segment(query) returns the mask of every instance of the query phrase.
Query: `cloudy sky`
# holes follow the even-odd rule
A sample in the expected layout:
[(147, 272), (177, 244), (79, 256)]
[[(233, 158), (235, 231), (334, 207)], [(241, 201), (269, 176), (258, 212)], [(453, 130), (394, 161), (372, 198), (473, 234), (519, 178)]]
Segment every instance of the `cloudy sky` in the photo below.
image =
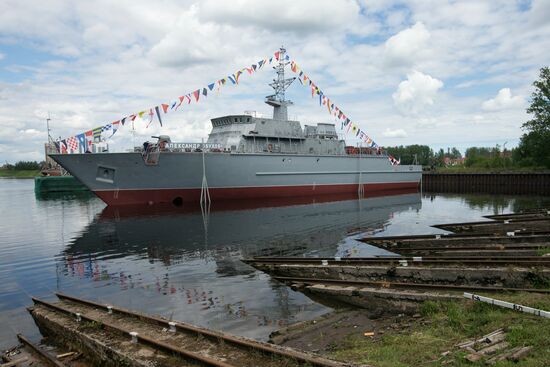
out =
[[(153, 3), (143, 0), (49, 1), (1, 0), (0, 5), (0, 161), (43, 160), (42, 145), (46, 138), (45, 118), (51, 114), (52, 135), (67, 137), (189, 93), (270, 55), (284, 44), (289, 54), (330, 98), (382, 146), (427, 144), (435, 148), (456, 146), (462, 149), (471, 146), (517, 145), (522, 123), (528, 119), (525, 109), (540, 68), (550, 63), (550, 0), (518, 1), (414, 1), (366, 0), (192, 1), (160, 0)], [(111, 140), (111, 150), (122, 151), (160, 132), (172, 136), (173, 141), (200, 141), (210, 130), (209, 119), (220, 115), (240, 113), (246, 110), (268, 115), (272, 112), (262, 99), (271, 92), (267, 84), (274, 74), (267, 68), (254, 75), (243, 75), (238, 86), (225, 88), (196, 105), (191, 105), (165, 116), (164, 127), (136, 120), (135, 129), (124, 127)], [(311, 98), (311, 92), (296, 82), (287, 93), (295, 103), (289, 114), (304, 123), (333, 122), (333, 118)]]

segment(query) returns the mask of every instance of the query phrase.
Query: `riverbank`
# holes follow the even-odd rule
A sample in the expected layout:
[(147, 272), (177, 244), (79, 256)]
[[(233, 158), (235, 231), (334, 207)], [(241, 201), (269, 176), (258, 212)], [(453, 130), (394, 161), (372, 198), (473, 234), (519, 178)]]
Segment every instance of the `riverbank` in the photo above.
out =
[[(343, 309), (323, 318), (302, 324), (276, 335), (273, 340), (284, 346), (295, 347), (319, 353), (327, 357), (350, 363), (365, 364), (382, 367), (429, 366), (484, 366), (488, 360), (499, 354), (505, 359), (496, 365), (501, 366), (543, 366), (550, 358), (550, 320), (544, 318), (465, 299), (463, 301), (443, 302), (426, 301), (421, 305), (419, 313), (412, 316), (398, 315), (384, 318), (374, 319), (366, 315), (367, 311)], [(470, 362), (478, 357), (472, 357), (472, 351), (456, 346), (461, 343), (470, 340), (476, 340), (499, 329), (503, 329), (504, 333), (502, 349), (492, 353), (482, 354), (479, 360)], [(547, 310), (550, 309), (550, 297), (546, 294), (520, 293), (499, 294), (498, 299)], [(516, 363), (504, 358), (506, 352), (520, 347), (531, 347), (529, 354)]]
[(14, 178), (31, 179), (37, 176), (40, 176), (40, 171), (38, 170), (14, 170), (0, 169), (0, 178)]

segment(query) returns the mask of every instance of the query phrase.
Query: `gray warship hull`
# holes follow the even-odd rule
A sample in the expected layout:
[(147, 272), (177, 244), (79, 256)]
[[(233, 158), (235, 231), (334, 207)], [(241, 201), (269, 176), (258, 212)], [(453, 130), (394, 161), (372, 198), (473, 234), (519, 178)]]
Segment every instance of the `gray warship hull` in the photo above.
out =
[(214, 152), (160, 152), (154, 165), (147, 164), (141, 153), (68, 154), (55, 154), (50, 156), (85, 185), (108, 205), (145, 204), (199, 202), (203, 188), (203, 177), (206, 178), (210, 200), (274, 198), (357, 193), (364, 196), (381, 195), (392, 190), (418, 188), (422, 173), (420, 165), (392, 165), (386, 156), (332, 155), (298, 154)]

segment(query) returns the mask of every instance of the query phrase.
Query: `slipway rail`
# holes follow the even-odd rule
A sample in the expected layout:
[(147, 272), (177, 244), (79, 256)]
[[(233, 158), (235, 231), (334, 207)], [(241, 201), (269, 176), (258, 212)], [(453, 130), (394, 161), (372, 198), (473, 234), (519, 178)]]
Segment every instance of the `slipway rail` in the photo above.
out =
[(550, 217), (550, 210), (546, 211), (542, 211), (530, 213), (511, 213), (507, 214), (489, 215), (485, 215), (484, 217), (489, 219), (498, 220), (505, 220), (512, 219), (516, 220), (525, 219), (533, 219), (546, 218)]
[[(67, 316), (74, 320), (79, 320), (100, 325), (102, 330), (131, 338), (136, 342), (167, 353), (176, 355), (194, 364), (219, 367), (226, 367), (252, 365), (273, 366), (298, 366), (341, 367), (350, 365), (329, 360), (286, 348), (272, 346), (244, 338), (240, 338), (179, 322), (172, 322), (161, 317), (151, 316), (118, 307), (98, 303), (59, 293), (56, 293), (61, 302), (53, 303), (33, 298), (33, 302), (37, 305)], [(138, 323), (143, 330), (145, 324), (153, 331), (149, 334), (143, 333), (134, 333), (131, 327), (132, 323)], [(153, 336), (163, 332), (167, 333), (161, 338)], [(196, 352), (197, 350), (207, 350), (208, 354)], [(186, 345), (194, 347), (187, 349)]]
[(520, 235), (516, 236), (514, 232), (514, 236), (506, 236), (442, 235), (400, 236), (378, 237), (365, 237), (359, 241), (403, 255), (442, 256), (449, 256), (462, 253), (462, 256), (474, 256), (479, 257), (490, 256), (535, 256), (540, 254), (540, 250), (550, 249), (550, 233), (531, 235)]
[(550, 257), (531, 256), (527, 257), (508, 258), (496, 257), (492, 258), (488, 257), (481, 258), (473, 256), (471, 257), (376, 257), (330, 258), (326, 257), (314, 258), (288, 257), (255, 257), (251, 259), (244, 259), (243, 262), (254, 266), (259, 264), (292, 265), (350, 266), (348, 265), (359, 266), (382, 265), (391, 266), (434, 266), (457, 265), (480, 266), (494, 267), (495, 266), (507, 266), (511, 265), (527, 267), (550, 267)]
[[(364, 242), (379, 242), (384, 241), (397, 243), (406, 242), (429, 242), (452, 243), (456, 242), (463, 243), (476, 242), (474, 243), (505, 242), (546, 242), (550, 241), (550, 231), (536, 231), (531, 233), (525, 233), (515, 232), (514, 235), (502, 234), (499, 235), (474, 233), (447, 233), (437, 234), (415, 235), (386, 236), (368, 237), (359, 238), (358, 240)], [(491, 222), (481, 222), (484, 223), (493, 223)]]
[(275, 276), (272, 278), (287, 284), (298, 284), (309, 285), (318, 284), (346, 286), (363, 287), (372, 287), (394, 289), (432, 290), (433, 291), (455, 291), (459, 292), (464, 291), (493, 292), (524, 292), (546, 294), (550, 294), (550, 290), (546, 289), (518, 288), (497, 287), (485, 286), (472, 286), (464, 285), (442, 284), (410, 283), (382, 281), (345, 280), (335, 279), (313, 278), (289, 277)]
[(487, 221), (466, 222), (456, 223), (437, 224), (432, 226), (433, 227), (457, 233), (469, 232), (476, 233), (497, 233), (506, 234), (510, 233), (523, 234), (528, 234), (537, 231), (550, 231), (550, 217), (544, 218), (518, 219), (506, 219)]
[(17, 337), (20, 342), (28, 348), (29, 348), (31, 352), (37, 356), (40, 360), (42, 362), (49, 366), (56, 367), (64, 367), (65, 365), (57, 360), (52, 356), (47, 353), (31, 342), (25, 337), (21, 334), (17, 334)]

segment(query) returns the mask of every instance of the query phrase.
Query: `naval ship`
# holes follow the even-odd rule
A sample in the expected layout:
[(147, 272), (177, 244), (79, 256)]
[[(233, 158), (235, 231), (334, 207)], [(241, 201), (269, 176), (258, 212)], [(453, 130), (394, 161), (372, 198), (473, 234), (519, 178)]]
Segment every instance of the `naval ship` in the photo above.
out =
[(265, 103), (273, 107), (273, 118), (253, 116), (248, 114), (223, 116), (211, 119), (212, 129), (206, 143), (173, 143), (168, 136), (159, 136), (156, 143), (147, 143), (131, 152), (119, 153), (51, 154), (52, 158), (93, 192), (108, 205), (147, 204), (172, 203), (179, 206), (192, 202), (208, 202), (217, 200), (297, 197), (355, 193), (359, 196), (375, 193), (382, 195), (391, 190), (417, 188), (421, 179), (421, 165), (393, 165), (382, 150), (362, 148), (346, 147), (345, 141), (338, 137), (334, 124), (320, 122), (315, 126), (301, 126), (300, 121), (288, 120), (288, 107), (293, 103), (285, 98), (285, 91), (296, 78), (285, 78), (285, 68), (288, 64), (282, 47), (278, 64), (274, 66), (277, 76), (270, 85), (275, 92), (265, 98)]

